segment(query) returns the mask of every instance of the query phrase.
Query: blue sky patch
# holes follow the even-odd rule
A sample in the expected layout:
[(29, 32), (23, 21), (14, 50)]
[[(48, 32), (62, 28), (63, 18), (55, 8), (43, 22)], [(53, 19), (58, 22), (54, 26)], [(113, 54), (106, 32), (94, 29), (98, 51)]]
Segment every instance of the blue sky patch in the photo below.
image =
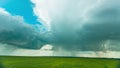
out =
[(14, 15), (18, 15), (23, 16), (26, 22), (30, 24), (40, 24), (37, 20), (37, 18), (34, 14), (32, 9), (33, 5), (30, 1), (31, 0), (0, 0), (0, 7), (4, 8), (9, 12)]

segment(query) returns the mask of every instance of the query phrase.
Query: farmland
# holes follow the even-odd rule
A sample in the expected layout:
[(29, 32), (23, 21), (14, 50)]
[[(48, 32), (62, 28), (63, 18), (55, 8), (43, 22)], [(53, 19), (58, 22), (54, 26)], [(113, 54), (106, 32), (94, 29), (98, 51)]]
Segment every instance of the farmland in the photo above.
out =
[(82, 58), (78, 57), (26, 57), (10, 56), (1, 56), (0, 59), (0, 68), (120, 68), (120, 60), (118, 59), (113, 59), (97, 58), (84, 58), (80, 57)]

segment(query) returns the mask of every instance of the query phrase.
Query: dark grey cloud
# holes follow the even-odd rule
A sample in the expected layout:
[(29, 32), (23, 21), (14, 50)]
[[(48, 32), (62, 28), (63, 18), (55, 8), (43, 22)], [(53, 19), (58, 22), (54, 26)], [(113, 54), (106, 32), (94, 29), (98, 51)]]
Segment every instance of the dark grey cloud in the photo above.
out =
[[(38, 16), (38, 18), (45, 20), (45, 21), (50, 19), (51, 33), (52, 31), (53, 38), (52, 45), (59, 48), (60, 47), (66, 50), (82, 50), (86, 51), (91, 50), (96, 51), (108, 49), (113, 50), (120, 50), (120, 48), (117, 48), (119, 45), (118, 41), (120, 41), (120, 30), (119, 32), (120, 26), (120, 8), (119, 10), (120, 5), (118, 4), (120, 4), (119, 0), (90, 0), (77, 0), (73, 1), (67, 0), (62, 0), (58, 2), (55, 0), (51, 0), (50, 2), (47, 0), (41, 3), (41, 1), (36, 0), (32, 0), (32, 1), (35, 5), (34, 11), (38, 11), (34, 13)], [(43, 13), (42, 14), (42, 15), (39, 14)], [(45, 15), (48, 14), (48, 16)], [(44, 6), (42, 7), (39, 6)], [(49, 19), (46, 19), (47, 18)], [(117, 43), (114, 43), (115, 42)]]
[(27, 24), (28, 23), (25, 23), (24, 19), (20, 16), (13, 16), (7, 12), (5, 10), (1, 9), (0, 18), (0, 43), (5, 44), (12, 45), (23, 48), (38, 49), (43, 45), (46, 44), (46, 40), (45, 42), (44, 40), (39, 32), (36, 31), (32, 26)]
[[(42, 17), (47, 20), (48, 19), (50, 23), (49, 24), (45, 24), (45, 26), (50, 26), (50, 30), (43, 33), (40, 33), (34, 30), (30, 25), (26, 24), (25, 23), (23, 19), (19, 16), (14, 16), (10, 15), (0, 14), (0, 43), (8, 44), (13, 45), (24, 48), (28, 48), (37, 49), (45, 45), (45, 44), (49, 44), (53, 46), (55, 50), (62, 48), (66, 50), (74, 50), (93, 51), (98, 51), (102, 50), (103, 51), (107, 49), (114, 50), (120, 50), (119, 46), (120, 36), (120, 30), (119, 32), (120, 24), (120, 9), (117, 7), (120, 7), (118, 2), (120, 1), (116, 0), (115, 1), (114, 3), (112, 0), (110, 0), (110, 3), (108, 0), (104, 1), (97, 2), (94, 0), (93, 0), (88, 3), (88, 1), (67, 1), (69, 0), (63, 1), (61, 0), (59, 3), (53, 0), (52, 1), (57, 3), (54, 3), (50, 2), (51, 4), (43, 7), (44, 11), (47, 12), (49, 17), (48, 17), (44, 17), (44, 15), (43, 11), (42, 11), (43, 15), (39, 16), (39, 11), (41, 11), (42, 9), (39, 10), (40, 6), (43, 6), (41, 5), (35, 6), (34, 10), (38, 11), (38, 13), (34, 13), (42, 20)], [(46, 13), (45, 16), (47, 16)], [(37, 3), (39, 4), (36, 0)], [(46, 22), (48, 21), (43, 21)]]

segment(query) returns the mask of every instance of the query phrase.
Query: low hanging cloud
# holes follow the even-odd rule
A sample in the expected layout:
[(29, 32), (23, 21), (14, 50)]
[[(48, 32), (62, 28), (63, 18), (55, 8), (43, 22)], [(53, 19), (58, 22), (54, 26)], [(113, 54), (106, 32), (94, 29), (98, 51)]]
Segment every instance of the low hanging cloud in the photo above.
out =
[(33, 28), (30, 24), (25, 23), (24, 19), (20, 16), (14, 16), (12, 15), (8, 12), (1, 8), (0, 11), (0, 43), (12, 46), (31, 49), (38, 49), (48, 44), (52, 46), (53, 46), (53, 50), (57, 50), (61, 49), (67, 51), (67, 50), (74, 51), (78, 50), (77, 51), (81, 50), (86, 51), (100, 51), (113, 50), (117, 51), (120, 50), (119, 45), (120, 47), (120, 42), (119, 44), (120, 38), (120, 33), (119, 29), (120, 25), (120, 9), (117, 7), (120, 7), (119, 2), (120, 1), (116, 0), (114, 2), (111, 0), (76, 0), (72, 1), (68, 0), (31, 0), (34, 4), (35, 5), (33, 9), (35, 14), (38, 18), (39, 21), (42, 21), (43, 25), (47, 30), (44, 32), (39, 32)]
[(120, 24), (120, 11), (119, 7), (120, 7), (119, 3), (120, 3), (118, 0), (79, 0), (41, 0), (31, 0), (35, 5), (35, 7), (33, 9), (36, 16), (38, 16), (38, 21), (42, 20), (45, 27), (48, 28), (49, 32), (51, 33), (53, 37), (51, 43), (55, 48), (60, 47), (66, 50), (85, 50), (83, 51), (90, 50), (96, 51), (100, 50), (104, 50), (103, 51), (107, 49), (114, 50), (120, 50), (120, 48), (117, 47), (120, 46), (119, 40), (120, 42), (120, 30), (119, 32)]
[(32, 49), (39, 49), (42, 45), (46, 44), (46, 40), (45, 42), (40, 33), (39, 32), (35, 30), (32, 26), (26, 23), (25, 23), (24, 19), (20, 16), (14, 16), (10, 14), (10, 13), (6, 11), (2, 8), (0, 8), (0, 44), (3, 45), (1, 44), (6, 44), (8, 46), (7, 48), (9, 49), (9, 46), (15, 46), (15, 48), (18, 47)]

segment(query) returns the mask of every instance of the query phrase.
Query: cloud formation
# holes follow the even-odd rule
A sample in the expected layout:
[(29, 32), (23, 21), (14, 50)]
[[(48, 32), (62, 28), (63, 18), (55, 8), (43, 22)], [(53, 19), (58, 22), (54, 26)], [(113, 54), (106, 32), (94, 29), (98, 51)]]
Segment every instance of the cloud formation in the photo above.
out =
[(38, 18), (39, 21), (42, 21), (43, 25), (47, 29), (46, 32), (39, 32), (34, 29), (30, 24), (27, 24), (21, 16), (14, 16), (12, 15), (8, 12), (1, 8), (0, 11), (0, 43), (4, 44), (11, 45), (23, 48), (34, 49), (38, 49), (48, 44), (52, 45), (54, 50), (59, 50), (59, 48), (66, 51), (69, 50), (78, 51), (82, 50), (83, 51), (100, 51), (113, 50), (117, 51), (120, 50), (119, 45), (120, 37), (120, 33), (119, 29), (120, 25), (120, 14), (119, 3), (115, 3), (119, 1), (117, 0), (114, 1), (116, 2), (112, 2), (112, 0), (105, 0), (107, 1), (101, 0), (77, 0), (73, 1), (65, 0), (59, 0), (61, 1), (55, 0), (31, 0), (34, 4), (35, 5), (33, 9), (35, 14)]
[(0, 8), (0, 43), (4, 44), (11, 45), (23, 48), (35, 49), (39, 49), (42, 45), (46, 44), (46, 40), (45, 42), (43, 38), (42, 40), (42, 37), (40, 35), (42, 34), (40, 34), (30, 25), (26, 23), (25, 23), (24, 19), (20, 16), (14, 16), (10, 14), (10, 13), (6, 11), (2, 8)]
[(56, 47), (60, 47), (66, 50), (85, 50), (83, 51), (90, 50), (96, 51), (100, 50), (104, 50), (103, 51), (107, 49), (114, 50), (120, 50), (120, 48), (117, 48), (119, 45), (118, 41), (120, 41), (120, 33), (119, 29), (120, 25), (120, 11), (119, 6), (120, 8), (119, 2), (118, 0), (114, 0), (114, 2), (111, 0), (76, 0), (72, 1), (68, 0), (31, 0), (35, 5), (35, 7), (33, 9), (36, 16), (38, 16), (38, 20), (43, 20), (43, 24), (46, 26), (53, 36), (51, 43), (52, 45)]
[[(32, 0), (32, 1), (35, 5), (33, 9), (36, 16), (37, 16), (39, 21), (43, 23), (44, 26), (47, 30), (43, 32), (41, 31), (40, 32), (36, 31), (39, 26), (40, 25), (34, 26), (26, 23), (22, 17), (20, 16), (14, 16), (5, 10), (1, 8), (0, 9), (0, 53), (1, 55), (5, 55), (34, 56), (68, 56), (89, 57), (110, 57), (118, 58), (120, 57), (119, 53), (120, 47), (120, 33), (119, 29), (120, 25), (120, 11), (119, 7), (120, 7), (119, 3), (120, 3), (118, 0), (70, 0)], [(39, 50), (29, 50), (31, 49), (41, 49)], [(41, 29), (41, 25), (40, 28)]]

